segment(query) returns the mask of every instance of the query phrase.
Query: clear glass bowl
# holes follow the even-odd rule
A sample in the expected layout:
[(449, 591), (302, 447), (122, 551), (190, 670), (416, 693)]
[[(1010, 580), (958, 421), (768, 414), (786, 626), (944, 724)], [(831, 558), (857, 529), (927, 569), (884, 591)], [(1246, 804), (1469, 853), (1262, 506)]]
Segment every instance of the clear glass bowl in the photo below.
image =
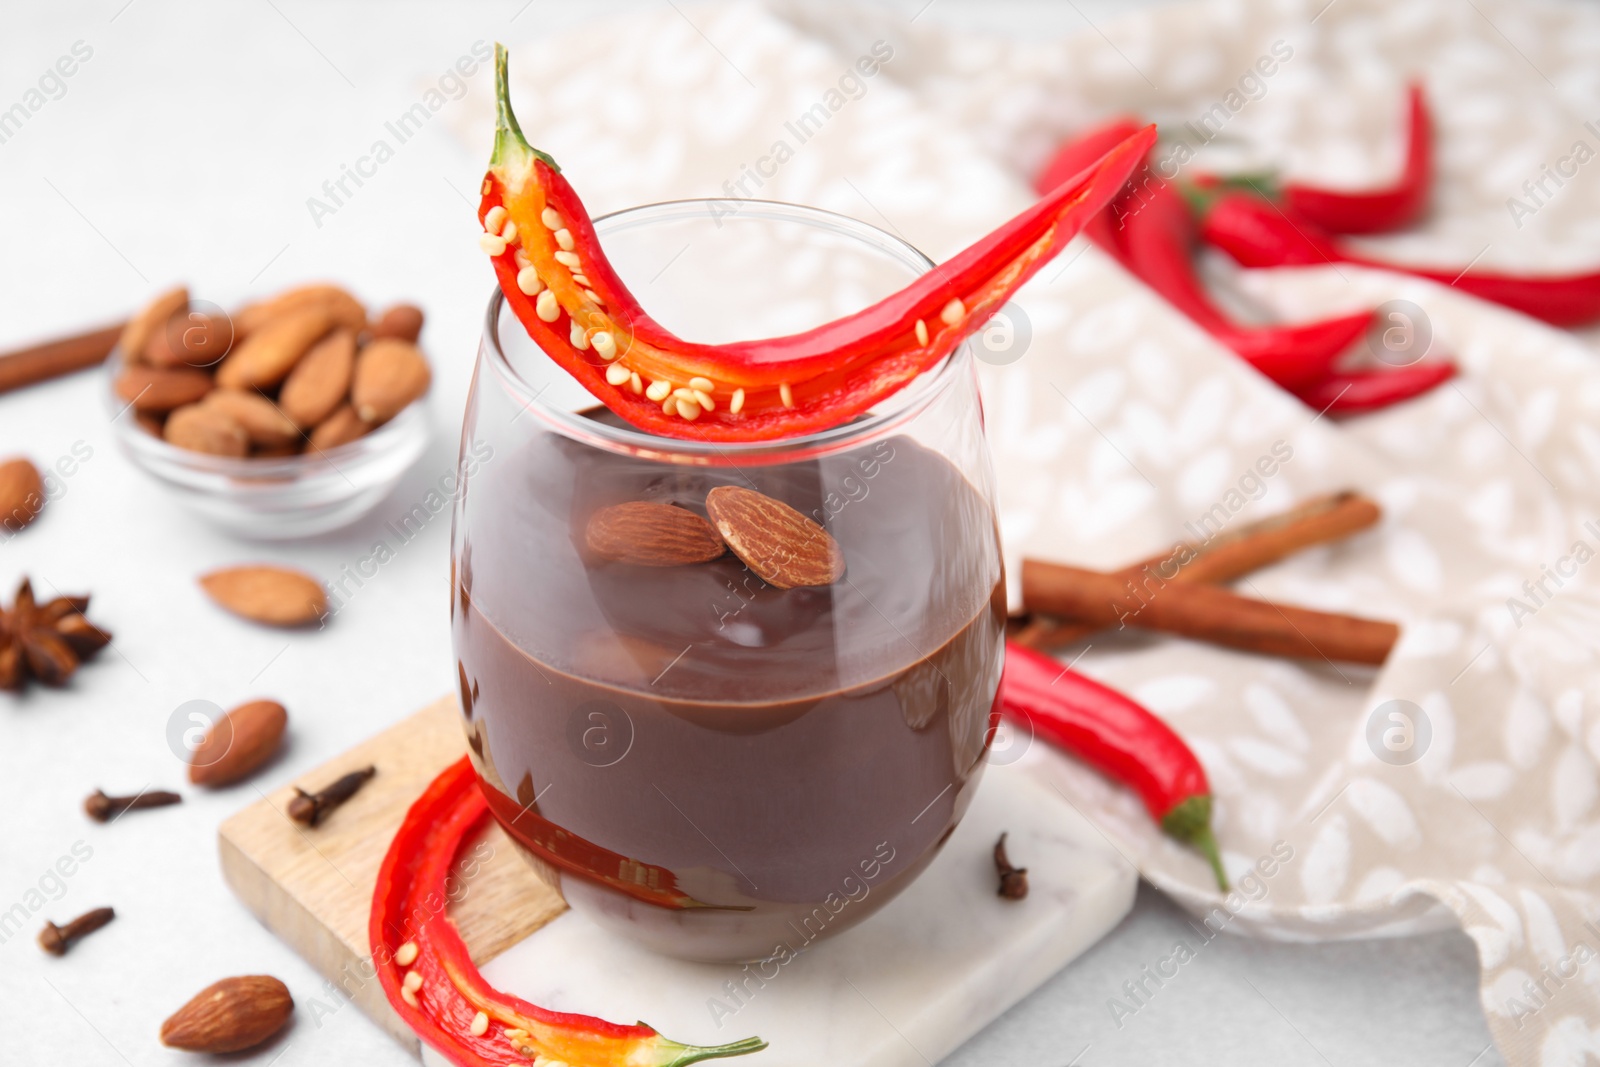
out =
[[(793, 953), (864, 920), (922, 873), (965, 812), (984, 769), (1003, 654), (1004, 596), (991, 473), (971, 351), (964, 347), (862, 417), (817, 434), (764, 443), (707, 443), (658, 437), (619, 423), (535, 345), (497, 291), (492, 298), (464, 426), (454, 534), (452, 620), (468, 742), (492, 812), (524, 855), (578, 911), (661, 953), (698, 960), (755, 960)], [(712, 341), (789, 333), (856, 310), (898, 290), (932, 265), (904, 241), (852, 219), (792, 205), (743, 201), (732, 215), (707, 201), (637, 207), (597, 221), (609, 258), (656, 318), (683, 336)], [(713, 489), (750, 488), (813, 517), (841, 546), (846, 572), (828, 587), (771, 587), (734, 555), (672, 568), (599, 561), (586, 550), (586, 527), (602, 507), (634, 501), (673, 504), (704, 516)]]
[(279, 458), (239, 458), (211, 455), (177, 447), (141, 428), (127, 404), (116, 395), (112, 384), (121, 365), (121, 351), (113, 351), (106, 365), (105, 392), (116, 439), (124, 455), (186, 507), (229, 532), (254, 540), (283, 540), (307, 537), (344, 527), (371, 511), (422, 456), (432, 432), (426, 396), (408, 406), (394, 419), (354, 442), (320, 452)]

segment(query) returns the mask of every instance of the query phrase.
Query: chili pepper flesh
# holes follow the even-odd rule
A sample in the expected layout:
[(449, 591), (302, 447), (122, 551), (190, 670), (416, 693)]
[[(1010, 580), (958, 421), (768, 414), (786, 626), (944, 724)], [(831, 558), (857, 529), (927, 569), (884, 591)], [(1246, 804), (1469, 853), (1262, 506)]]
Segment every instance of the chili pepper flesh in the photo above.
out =
[(1092, 165), (980, 241), (875, 305), (810, 330), (781, 338), (711, 345), (680, 340), (650, 318), (607, 261), (587, 212), (551, 157), (529, 146), (510, 107), (506, 52), (496, 46), (497, 128), (494, 153), (481, 190), (482, 246), (490, 256), (508, 304), (540, 348), (618, 415), (641, 429), (667, 436), (714, 441), (768, 440), (823, 430), (861, 414), (949, 356), (1108, 203), (1156, 138), (1153, 126), (1137, 131)]
[(1200, 851), (1210, 864), (1221, 890), (1228, 891), (1228, 883), (1211, 825), (1212, 797), (1205, 771), (1188, 746), (1158, 717), (1127, 697), (1076, 672), (1044, 654), (1008, 641), (1001, 687), (1001, 713), (1116, 780), (1133, 788), (1164, 832)]
[(464, 757), (441, 773), (412, 805), (389, 847), (379, 873), (368, 926), (374, 967), (391, 1006), (421, 1039), (458, 1067), (484, 1067), (534, 1062), (536, 1056), (578, 1067), (680, 1067), (703, 1060), (747, 1054), (767, 1047), (758, 1037), (713, 1047), (687, 1046), (665, 1038), (645, 1024), (625, 1026), (582, 1015), (547, 1010), (493, 988), (481, 977), (445, 907), (452, 897), (464, 847), (487, 822), (490, 813), (469, 760)]

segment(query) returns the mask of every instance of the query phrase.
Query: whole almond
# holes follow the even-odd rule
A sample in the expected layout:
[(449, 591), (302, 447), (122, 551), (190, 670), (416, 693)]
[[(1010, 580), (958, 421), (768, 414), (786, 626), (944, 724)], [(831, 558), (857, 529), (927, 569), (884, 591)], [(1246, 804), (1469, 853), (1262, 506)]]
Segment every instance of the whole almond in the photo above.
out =
[(171, 317), (154, 334), (144, 352), (145, 362), (162, 367), (209, 367), (219, 362), (231, 348), (234, 338), (233, 323), (224, 314), (215, 315), (184, 308)]
[(221, 980), (204, 989), (162, 1024), (160, 1038), (163, 1045), (188, 1051), (215, 1054), (238, 1052), (260, 1045), (282, 1029), (292, 1014), (294, 1005), (288, 989), (280, 980), (269, 976), (241, 976)]
[(349, 393), (355, 363), (356, 335), (350, 329), (339, 328), (316, 344), (297, 364), (283, 384), (278, 403), (285, 414), (300, 427), (308, 429), (326, 420), (346, 399)]
[(274, 403), (258, 393), (224, 389), (212, 390), (202, 402), (202, 406), (218, 411), (230, 417), (244, 429), (252, 445), (270, 448), (294, 444), (300, 440), (300, 431), (293, 421)]
[(235, 328), (240, 339), (255, 332), (272, 320), (309, 307), (320, 307), (327, 311), (338, 326), (359, 334), (367, 325), (365, 309), (361, 302), (343, 287), (329, 283), (315, 283), (288, 290), (270, 299), (252, 304), (239, 310), (233, 317)]
[(249, 565), (218, 570), (202, 576), (199, 581), (204, 590), (216, 603), (239, 616), (268, 625), (290, 627), (306, 625), (317, 621), (327, 615), (328, 601), (322, 586), (311, 576), (299, 571), (270, 565)]
[(222, 456), (244, 457), (249, 451), (249, 437), (244, 427), (223, 411), (201, 404), (193, 404), (174, 411), (167, 419), (162, 432), (165, 440), (173, 445), (192, 451)]
[(18, 456), (0, 462), (0, 527), (13, 533), (21, 530), (33, 521), (43, 508), (45, 501), (45, 490), (40, 472), (28, 458)]
[(351, 394), (352, 405), (364, 422), (380, 424), (392, 418), (408, 405), (426, 392), (431, 381), (431, 373), (426, 361), (417, 348), (409, 342), (387, 338), (373, 341), (363, 348), (357, 358)]
[(310, 436), (310, 447), (317, 450), (331, 449), (354, 441), (368, 433), (373, 427), (361, 419), (350, 405), (344, 404), (313, 430)]
[(189, 295), (186, 287), (180, 286), (160, 294), (131, 319), (124, 328), (119, 341), (119, 346), (124, 363), (135, 364), (144, 360), (147, 347), (155, 335), (174, 314), (188, 307)]
[(200, 370), (189, 368), (159, 368), (147, 366), (126, 366), (120, 374), (114, 386), (117, 396), (139, 412), (163, 413), (199, 401), (214, 387), (211, 375)]
[(401, 303), (390, 307), (384, 311), (373, 325), (371, 331), (371, 339), (394, 338), (414, 344), (420, 335), (424, 322), (424, 313), (417, 305)]
[(592, 514), (586, 528), (586, 543), (591, 553), (598, 558), (645, 566), (673, 566), (703, 562), (719, 558), (725, 551), (724, 543), (709, 522), (687, 509), (667, 504), (644, 502), (628, 502), (601, 508)]
[(244, 336), (218, 368), (216, 379), (218, 386), (239, 389), (271, 388), (283, 381), (302, 357), (337, 324), (331, 310), (323, 304), (312, 304), (276, 316)]
[(263, 766), (277, 751), (287, 726), (287, 713), (282, 704), (268, 700), (258, 700), (239, 705), (211, 724), (190, 755), (189, 778), (193, 784), (210, 788), (222, 787), (241, 781)]
[(725, 542), (740, 559), (768, 584), (781, 588), (829, 585), (843, 576), (845, 565), (841, 547), (822, 527), (787, 504), (760, 493), (737, 486), (718, 486), (709, 492), (706, 503), (709, 516)]

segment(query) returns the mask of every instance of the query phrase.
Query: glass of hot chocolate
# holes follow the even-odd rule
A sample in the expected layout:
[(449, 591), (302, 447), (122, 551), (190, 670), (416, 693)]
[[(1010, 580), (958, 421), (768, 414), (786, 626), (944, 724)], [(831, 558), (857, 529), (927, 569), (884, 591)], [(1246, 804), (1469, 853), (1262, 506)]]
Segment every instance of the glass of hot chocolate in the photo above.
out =
[[(904, 889), (929, 863), (968, 807), (986, 759), (1003, 655), (1004, 595), (992, 479), (971, 352), (965, 346), (864, 415), (825, 432), (761, 443), (712, 443), (659, 437), (622, 423), (537, 348), (496, 291), (490, 305), (464, 428), (453, 540), (452, 618), (464, 723), (473, 759), (495, 817), (538, 872), (592, 920), (666, 955), (714, 962), (782, 958), (860, 922)], [(794, 333), (873, 303), (934, 266), (904, 241), (860, 222), (818, 210), (756, 201), (683, 201), (623, 211), (596, 224), (611, 263), (658, 321), (681, 336), (714, 342)]]

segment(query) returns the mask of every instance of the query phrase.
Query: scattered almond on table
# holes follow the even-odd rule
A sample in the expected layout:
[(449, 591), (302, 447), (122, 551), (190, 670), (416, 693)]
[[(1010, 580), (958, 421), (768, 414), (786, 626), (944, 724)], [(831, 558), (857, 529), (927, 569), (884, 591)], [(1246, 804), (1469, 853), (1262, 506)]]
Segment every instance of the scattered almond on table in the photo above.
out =
[(416, 305), (398, 303), (371, 320), (364, 305), (348, 291), (331, 283), (302, 286), (244, 307), (231, 317), (195, 308), (185, 287), (163, 293), (129, 321), (121, 336), (122, 365), (113, 389), (146, 431), (186, 450), (228, 457), (274, 458), (333, 448), (358, 439), (390, 420), (428, 391), (432, 371), (416, 344), (425, 318)]
[(218, 570), (204, 575), (198, 580), (205, 592), (218, 604), (232, 613), (255, 622), (282, 627), (304, 626), (322, 619), (328, 612), (327, 594), (315, 578), (298, 570), (268, 565), (248, 565)]
[(27, 458), (19, 456), (0, 460), (0, 529), (15, 533), (27, 526), (38, 516), (45, 502), (45, 490), (41, 474), (35, 465)]
[(190, 755), (189, 778), (192, 784), (207, 788), (219, 788), (244, 780), (265, 765), (278, 750), (287, 726), (287, 712), (282, 704), (268, 700), (257, 700), (238, 705), (210, 726)]
[(270, 976), (241, 976), (221, 980), (204, 989), (164, 1022), (160, 1031), (160, 1042), (168, 1047), (201, 1053), (220, 1054), (244, 1051), (262, 1044), (281, 1030), (292, 1015), (294, 1006), (291, 994), (282, 982)]

